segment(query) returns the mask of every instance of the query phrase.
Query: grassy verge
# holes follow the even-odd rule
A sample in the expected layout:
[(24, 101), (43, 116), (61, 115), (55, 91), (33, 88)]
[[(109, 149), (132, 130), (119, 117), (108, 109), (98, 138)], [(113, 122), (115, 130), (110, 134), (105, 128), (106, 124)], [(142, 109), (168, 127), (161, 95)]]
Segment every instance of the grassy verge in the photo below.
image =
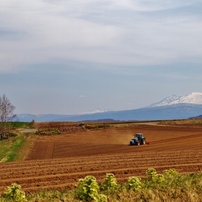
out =
[(5, 157), (5, 161), (8, 162), (15, 161), (18, 157), (19, 150), (24, 146), (25, 142), (24, 136), (23, 135), (19, 135), (13, 143), (10, 148), (8, 153), (7, 153)]
[(29, 134), (19, 134), (14, 137), (0, 141), (0, 162), (8, 162), (20, 160), (24, 160), (24, 159), (29, 152), (31, 146), (36, 138), (35, 135)]
[(4, 146), (2, 147), (1, 147), (0, 152), (1, 162), (10, 162), (16, 160), (18, 156), (19, 150), (24, 146), (25, 142), (24, 136), (22, 135), (18, 135), (15, 137), (7, 139), (9, 140), (4, 140), (0, 142), (1, 146)]
[(30, 133), (23, 134), (18, 131), (21, 131), (23, 129), (34, 129), (35, 127), (35, 123), (33, 122), (7, 122), (8, 126), (6, 127), (10, 128), (10, 129), (12, 136), (11, 136), (7, 139), (0, 140), (0, 162), (7, 162), (19, 160), (24, 160), (24, 159), (29, 152), (30, 149), (32, 145), (36, 138), (36, 136)]
[(1, 158), (2, 160), (6, 155), (10, 148), (12, 144), (13, 140), (9, 139), (4, 139), (6, 140), (0, 141), (0, 160), (1, 162)]

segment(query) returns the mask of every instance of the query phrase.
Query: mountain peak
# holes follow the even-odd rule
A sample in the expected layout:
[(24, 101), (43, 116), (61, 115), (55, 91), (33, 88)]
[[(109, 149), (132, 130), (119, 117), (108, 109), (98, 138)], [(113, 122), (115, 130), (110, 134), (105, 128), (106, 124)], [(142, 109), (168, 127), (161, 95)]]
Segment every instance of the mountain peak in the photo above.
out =
[(189, 94), (188, 95), (180, 96), (173, 95), (165, 98), (159, 102), (155, 103), (151, 105), (150, 106), (150, 107), (154, 107), (165, 106), (176, 104), (202, 104), (202, 93), (200, 92), (193, 92)]

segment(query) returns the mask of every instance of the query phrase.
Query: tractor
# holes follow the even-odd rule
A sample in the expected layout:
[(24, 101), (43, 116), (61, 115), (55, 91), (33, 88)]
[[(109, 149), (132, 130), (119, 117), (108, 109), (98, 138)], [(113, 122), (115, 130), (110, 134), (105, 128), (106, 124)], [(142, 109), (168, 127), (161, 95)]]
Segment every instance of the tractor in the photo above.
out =
[(146, 144), (146, 139), (143, 134), (144, 133), (136, 133), (134, 136), (134, 138), (130, 140), (130, 145), (142, 145)]

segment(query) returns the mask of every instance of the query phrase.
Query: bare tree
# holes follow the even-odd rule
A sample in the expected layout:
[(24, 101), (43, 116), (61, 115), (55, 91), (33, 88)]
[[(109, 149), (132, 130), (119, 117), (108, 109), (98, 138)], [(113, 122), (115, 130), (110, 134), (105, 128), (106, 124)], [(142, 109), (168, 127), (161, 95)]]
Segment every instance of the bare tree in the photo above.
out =
[(4, 138), (7, 134), (9, 132), (10, 126), (9, 128), (9, 123), (11, 123), (16, 116), (14, 113), (15, 106), (12, 105), (8, 98), (4, 95), (2, 96), (0, 96), (0, 139)]

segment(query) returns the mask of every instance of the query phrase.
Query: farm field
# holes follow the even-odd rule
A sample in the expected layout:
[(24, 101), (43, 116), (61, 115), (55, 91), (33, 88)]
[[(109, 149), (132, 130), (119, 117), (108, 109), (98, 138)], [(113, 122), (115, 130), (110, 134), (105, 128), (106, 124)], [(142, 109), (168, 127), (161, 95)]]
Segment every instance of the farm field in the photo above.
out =
[[(159, 172), (167, 169), (174, 168), (180, 173), (184, 173), (201, 171), (202, 167), (202, 128), (198, 127), (174, 126), (141, 125), (129, 127), (112, 128), (96, 130), (84, 131), (51, 136), (38, 136), (38, 137), (27, 158), (23, 161), (8, 163), (0, 163), (0, 194), (4, 191), (5, 187), (9, 186), (14, 182), (21, 185), (23, 190), (27, 192), (32, 192), (44, 189), (57, 189), (59, 190), (73, 188), (80, 178), (83, 178), (88, 175), (92, 175), (96, 177), (97, 181), (102, 181), (105, 177), (107, 173), (113, 173), (119, 183), (127, 181), (128, 177), (133, 176), (138, 176), (145, 177), (145, 173), (148, 168), (154, 168)], [(129, 146), (129, 142), (137, 132), (143, 132), (149, 144), (138, 146)]]

